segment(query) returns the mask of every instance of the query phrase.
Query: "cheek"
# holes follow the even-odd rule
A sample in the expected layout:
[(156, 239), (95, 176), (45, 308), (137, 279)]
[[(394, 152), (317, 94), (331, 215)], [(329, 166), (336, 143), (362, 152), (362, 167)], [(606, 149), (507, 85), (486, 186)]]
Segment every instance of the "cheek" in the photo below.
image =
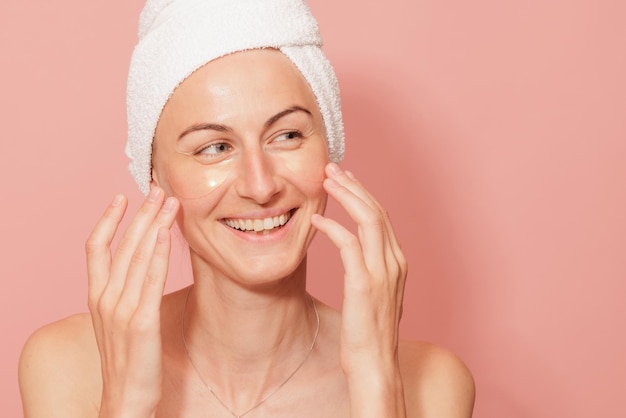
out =
[(189, 163), (175, 160), (164, 166), (164, 177), (171, 190), (172, 194), (182, 200), (191, 200), (204, 199), (218, 192), (223, 185), (232, 177), (232, 168), (228, 161), (208, 166), (195, 163)]
[(326, 177), (325, 172), (325, 168), (328, 163), (328, 155), (325, 143), (314, 144), (301, 152), (297, 152), (290, 155), (286, 155), (281, 161), (281, 166), (285, 171), (284, 175), (289, 177), (295, 183), (308, 195), (317, 194), (325, 194), (322, 183)]
[(222, 167), (209, 167), (200, 165), (196, 163), (191, 164), (182, 159), (171, 158), (167, 161), (160, 161), (155, 164), (155, 176), (158, 180), (159, 184), (165, 191), (167, 195), (175, 197), (180, 201), (180, 207), (177, 218), (177, 222), (183, 234), (193, 225), (198, 223), (213, 211), (223, 197), (229, 181), (229, 171)]
[(208, 225), (212, 224), (213, 220), (212, 214), (222, 199), (225, 193), (226, 188), (218, 188), (213, 192), (201, 197), (190, 199), (183, 198), (174, 194), (178, 198), (180, 205), (176, 220), (178, 227), (190, 248), (198, 248), (200, 242), (203, 242), (206, 238), (204, 234)]

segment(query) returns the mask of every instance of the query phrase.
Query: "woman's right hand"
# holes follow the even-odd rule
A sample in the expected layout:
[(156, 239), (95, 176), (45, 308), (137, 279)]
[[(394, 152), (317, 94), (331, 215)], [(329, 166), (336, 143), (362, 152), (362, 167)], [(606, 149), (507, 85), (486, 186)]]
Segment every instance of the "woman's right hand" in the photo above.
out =
[(88, 302), (100, 354), (103, 386), (100, 413), (101, 418), (126, 417), (141, 418), (154, 416), (161, 396), (162, 366), (162, 352), (160, 318), (160, 306), (167, 274), (170, 249), (170, 229), (174, 222), (179, 204), (173, 196), (164, 201), (164, 191), (154, 186), (121, 239), (116, 250), (112, 251), (111, 244), (127, 207), (127, 199), (121, 195), (116, 197), (97, 224), (86, 243), (86, 250), (89, 285)]

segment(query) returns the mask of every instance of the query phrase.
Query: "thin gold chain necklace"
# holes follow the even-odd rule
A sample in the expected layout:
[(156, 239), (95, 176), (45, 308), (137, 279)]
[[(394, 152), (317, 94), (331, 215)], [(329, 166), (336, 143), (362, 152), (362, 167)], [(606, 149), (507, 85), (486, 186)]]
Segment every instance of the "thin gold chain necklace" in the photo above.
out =
[(230, 409), (217, 395), (203, 377), (198, 368), (192, 359), (189, 350), (185, 336), (184, 330), (185, 322), (185, 314), (190, 293), (193, 287), (191, 285), (188, 291), (187, 291), (182, 313), (181, 326), (181, 332), (184, 348), (189, 361), (199, 378), (216, 400), (236, 418), (241, 418), (249, 413), (264, 403), (289, 381), (303, 365), (305, 363), (313, 349), (319, 334), (320, 326), (320, 317), (314, 299), (309, 295), (310, 300), (313, 306), (316, 319), (316, 329), (313, 340), (303, 359), (285, 380), (259, 402), (244, 412), (239, 414)]

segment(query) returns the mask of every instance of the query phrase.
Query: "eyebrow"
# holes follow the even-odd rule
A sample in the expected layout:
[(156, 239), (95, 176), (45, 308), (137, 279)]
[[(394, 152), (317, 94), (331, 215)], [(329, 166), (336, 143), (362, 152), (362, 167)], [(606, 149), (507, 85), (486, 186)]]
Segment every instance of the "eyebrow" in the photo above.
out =
[[(212, 123), (198, 123), (200, 124), (195, 124), (186, 129), (178, 136), (178, 140), (182, 139), (182, 138), (190, 133), (197, 131), (204, 130), (214, 130), (220, 132), (232, 132), (232, 129), (229, 127), (224, 125)], [(280, 112), (274, 115), (267, 120), (264, 124), (264, 128), (268, 128), (282, 118), (292, 113), (297, 112), (303, 112), (311, 116), (313, 115), (309, 110), (303, 107), (296, 105)]]
[(193, 132), (203, 130), (213, 130), (221, 132), (232, 132), (232, 129), (224, 125), (217, 124), (211, 123), (198, 123), (200, 124), (195, 124), (191, 126), (185, 130), (178, 136), (178, 140), (182, 139), (185, 136)]
[(312, 116), (312, 112), (307, 109), (303, 107), (297, 105), (290, 108), (284, 110), (271, 117), (265, 122), (264, 127), (267, 128), (274, 124), (276, 122), (283, 117), (289, 114), (300, 111), (306, 113), (310, 116)]

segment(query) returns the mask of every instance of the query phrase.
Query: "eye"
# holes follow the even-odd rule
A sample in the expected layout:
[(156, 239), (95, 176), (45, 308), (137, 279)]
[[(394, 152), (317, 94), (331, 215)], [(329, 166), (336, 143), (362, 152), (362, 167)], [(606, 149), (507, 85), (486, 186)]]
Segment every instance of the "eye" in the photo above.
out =
[(299, 147), (302, 143), (304, 136), (300, 131), (295, 130), (293, 131), (287, 131), (274, 136), (270, 144), (280, 149), (294, 149)]
[(299, 131), (288, 131), (290, 132), (283, 133), (275, 137), (275, 141), (279, 141), (290, 140), (299, 139), (303, 137), (302, 133)]
[(232, 146), (225, 142), (216, 142), (218, 143), (213, 143), (206, 146), (197, 151), (195, 154), (201, 156), (209, 158), (216, 158), (221, 156), (227, 153), (232, 150)]

